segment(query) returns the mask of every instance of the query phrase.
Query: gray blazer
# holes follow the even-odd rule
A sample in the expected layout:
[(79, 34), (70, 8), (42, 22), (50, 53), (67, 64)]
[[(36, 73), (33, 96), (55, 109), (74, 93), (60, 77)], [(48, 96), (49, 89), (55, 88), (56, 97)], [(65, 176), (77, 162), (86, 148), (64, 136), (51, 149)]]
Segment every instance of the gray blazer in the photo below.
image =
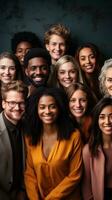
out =
[[(9, 192), (11, 188), (13, 181), (13, 163), (12, 150), (10, 141), (7, 129), (3, 119), (2, 113), (0, 113), (0, 200), (9, 200), (10, 198)], [(23, 150), (23, 158), (24, 168), (25, 166), (25, 160), (24, 143), (24, 138), (22, 142)]]

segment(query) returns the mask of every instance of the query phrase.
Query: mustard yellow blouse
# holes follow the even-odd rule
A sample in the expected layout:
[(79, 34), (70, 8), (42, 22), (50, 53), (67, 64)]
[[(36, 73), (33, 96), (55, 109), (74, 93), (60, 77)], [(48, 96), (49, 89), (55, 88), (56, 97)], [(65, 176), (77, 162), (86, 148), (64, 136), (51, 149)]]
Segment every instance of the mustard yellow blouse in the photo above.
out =
[(25, 181), (26, 189), (29, 199), (30, 200), (62, 200), (60, 199), (69, 200), (80, 200), (80, 184), (79, 184), (82, 172), (82, 147), (81, 143), (80, 134), (78, 130), (71, 135), (70, 139), (66, 140), (57, 141), (59, 140), (57, 140), (50, 153), (47, 160), (45, 158), (42, 151), (42, 145), (41, 143), (36, 146), (32, 146), (28, 144), (28, 139), (26, 140), (27, 146), (27, 155), (25, 176)]

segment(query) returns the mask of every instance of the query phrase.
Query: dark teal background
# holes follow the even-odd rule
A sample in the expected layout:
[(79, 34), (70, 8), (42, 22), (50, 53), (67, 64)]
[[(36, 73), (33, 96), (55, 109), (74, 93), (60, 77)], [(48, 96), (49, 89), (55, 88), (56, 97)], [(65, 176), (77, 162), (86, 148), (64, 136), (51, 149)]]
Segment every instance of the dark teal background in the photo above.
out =
[(7, 50), (10, 50), (10, 40), (15, 32), (27, 30), (27, 31), (31, 31), (36, 33), (43, 42), (44, 32), (47, 30), (50, 24), (57, 23), (59, 22), (64, 24), (70, 28), (72, 34), (73, 46), (74, 53), (77, 46), (84, 42), (92, 42), (96, 44), (100, 49), (105, 56), (109, 58), (112, 57), (112, 0), (53, 0), (10, 0), (6, 1), (2, 0), (0, 2), (0, 52)]

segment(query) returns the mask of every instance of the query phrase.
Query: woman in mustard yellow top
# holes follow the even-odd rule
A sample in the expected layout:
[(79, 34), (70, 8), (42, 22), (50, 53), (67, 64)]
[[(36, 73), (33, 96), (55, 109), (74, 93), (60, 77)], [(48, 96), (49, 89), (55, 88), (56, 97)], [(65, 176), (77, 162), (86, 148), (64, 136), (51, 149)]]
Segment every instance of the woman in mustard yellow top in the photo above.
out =
[(80, 200), (80, 182), (82, 171), (82, 164), (81, 143), (80, 134), (78, 130), (74, 128), (74, 126), (71, 121), (68, 114), (68, 110), (65, 103), (66, 98), (64, 97), (59, 89), (49, 88), (41, 88), (34, 97), (33, 101), (34, 109), (27, 115), (28, 117), (26, 121), (28, 120), (30, 126), (29, 129), (29, 135), (26, 139), (27, 151), (27, 155), (25, 177), (25, 181), (26, 189), (29, 199), (30, 200), (76, 200)]

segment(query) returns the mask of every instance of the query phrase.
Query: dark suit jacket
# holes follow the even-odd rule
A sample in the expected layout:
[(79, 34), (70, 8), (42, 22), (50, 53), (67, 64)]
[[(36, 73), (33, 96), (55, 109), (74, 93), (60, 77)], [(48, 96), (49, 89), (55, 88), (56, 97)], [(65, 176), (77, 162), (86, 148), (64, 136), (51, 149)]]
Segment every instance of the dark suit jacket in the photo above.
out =
[[(10, 140), (6, 126), (4, 122), (3, 116), (1, 112), (0, 115), (0, 200), (10, 200), (10, 194), (9, 192), (11, 188), (13, 181), (13, 160), (12, 149), (11, 145)], [(23, 157), (24, 169), (25, 167), (25, 156), (24, 139), (22, 138)]]

